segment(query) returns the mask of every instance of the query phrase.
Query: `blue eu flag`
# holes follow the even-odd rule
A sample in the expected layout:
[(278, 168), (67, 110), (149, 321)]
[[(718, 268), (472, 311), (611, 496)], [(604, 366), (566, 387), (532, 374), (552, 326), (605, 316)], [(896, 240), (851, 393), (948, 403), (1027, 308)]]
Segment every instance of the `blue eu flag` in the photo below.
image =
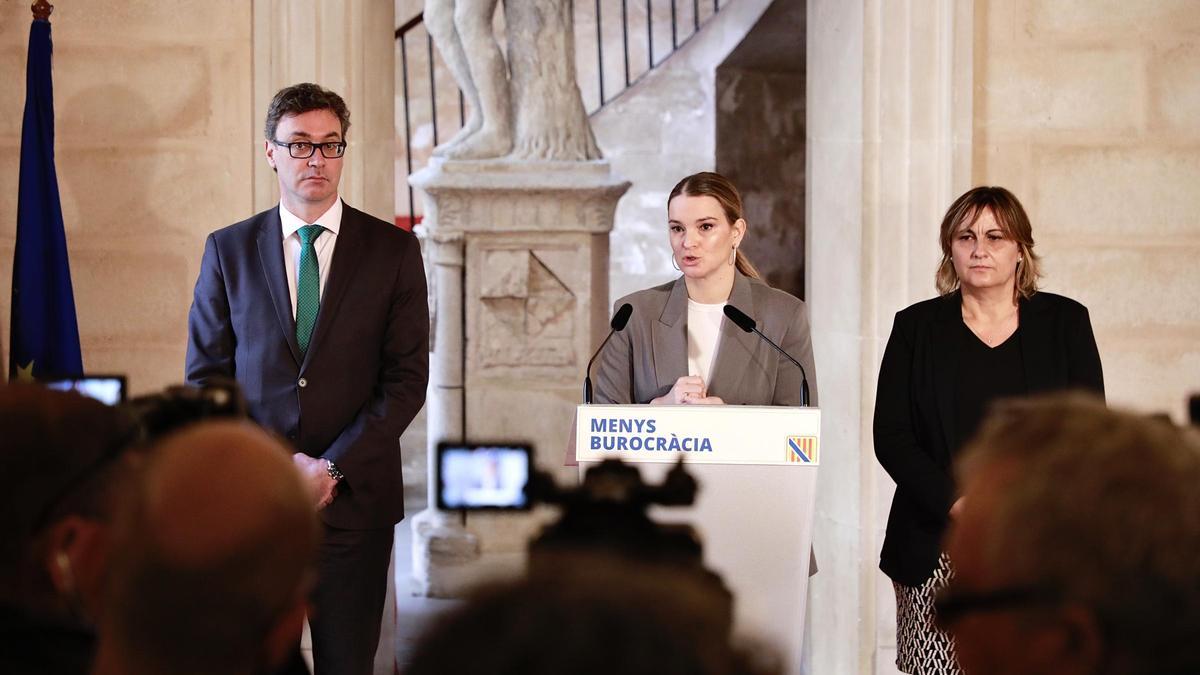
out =
[(16, 241), (14, 256), (11, 315), (10, 381), (82, 374), (81, 352), (54, 159), (54, 120), (51, 63), (51, 24), (46, 20), (37, 19), (31, 25), (28, 50), (26, 99), (22, 132)]

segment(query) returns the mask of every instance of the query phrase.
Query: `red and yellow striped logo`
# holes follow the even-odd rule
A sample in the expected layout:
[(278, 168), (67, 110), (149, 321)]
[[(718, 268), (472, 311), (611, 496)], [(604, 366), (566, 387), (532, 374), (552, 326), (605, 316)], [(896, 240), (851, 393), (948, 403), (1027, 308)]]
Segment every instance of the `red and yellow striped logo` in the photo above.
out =
[(789, 436), (787, 440), (786, 460), (789, 462), (812, 463), (816, 463), (818, 458), (818, 440), (816, 436)]

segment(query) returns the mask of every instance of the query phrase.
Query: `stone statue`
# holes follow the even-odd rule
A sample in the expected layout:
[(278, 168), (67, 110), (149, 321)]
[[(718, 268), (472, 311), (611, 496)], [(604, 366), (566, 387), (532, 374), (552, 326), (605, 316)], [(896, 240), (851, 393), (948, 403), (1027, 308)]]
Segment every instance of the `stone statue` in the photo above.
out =
[(504, 157), (522, 160), (591, 160), (600, 156), (576, 82), (574, 48), (573, 6), (571, 0), (509, 0), (505, 3), (508, 55), (507, 65), (491, 28), (497, 0), (426, 0), (424, 19), (429, 32), (468, 102), (469, 115), (461, 132), (434, 150), (434, 155), (454, 159), (478, 159)]

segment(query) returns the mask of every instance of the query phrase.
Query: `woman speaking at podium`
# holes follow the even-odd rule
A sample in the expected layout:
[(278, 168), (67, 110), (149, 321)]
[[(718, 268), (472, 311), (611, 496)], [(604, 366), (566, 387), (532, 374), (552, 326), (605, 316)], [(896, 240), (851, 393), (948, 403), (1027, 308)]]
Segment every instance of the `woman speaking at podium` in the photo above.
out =
[(1085, 388), (1104, 396), (1101, 364), (1086, 307), (1070, 299), (1037, 290), (1039, 267), (1029, 219), (1015, 195), (1000, 187), (977, 187), (960, 196), (948, 209), (940, 228), (942, 259), (935, 278), (940, 297), (918, 303), (896, 314), (880, 370), (874, 420), (874, 448), (879, 461), (897, 484), (882, 549), (880, 567), (893, 581), (897, 602), (897, 665), (902, 672), (926, 674), (960, 673), (949, 637), (934, 626), (934, 597), (952, 576), (951, 562), (941, 550), (941, 537), (954, 515), (958, 499), (951, 468), (957, 452), (973, 435), (992, 399), (1069, 388)]
[(720, 174), (705, 172), (685, 177), (671, 191), (667, 205), (667, 227), (674, 265), (682, 275), (672, 282), (633, 293), (617, 301), (616, 308), (628, 303), (634, 308), (628, 324), (602, 352), (596, 374), (596, 402), (612, 404), (733, 404), (798, 406), (801, 402), (802, 373), (757, 334), (741, 330), (723, 315), (724, 305), (732, 305), (755, 322), (759, 330), (802, 364), (811, 387), (811, 405), (816, 405), (816, 379), (807, 308), (801, 300), (764, 282), (739, 247), (748, 233), (741, 198), (735, 186)]

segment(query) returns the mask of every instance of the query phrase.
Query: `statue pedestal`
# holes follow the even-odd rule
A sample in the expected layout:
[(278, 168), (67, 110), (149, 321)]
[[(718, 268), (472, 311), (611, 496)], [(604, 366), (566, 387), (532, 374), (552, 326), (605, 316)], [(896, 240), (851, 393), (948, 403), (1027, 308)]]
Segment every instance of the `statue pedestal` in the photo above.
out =
[(587, 362), (608, 328), (608, 240), (616, 205), (630, 184), (614, 176), (607, 161), (565, 162), (521, 162), (502, 160), (437, 161), (411, 177), (410, 182), (425, 194), (425, 219), (419, 234), (424, 238), (433, 304), (432, 358), (428, 409), (429, 508), (412, 519), (414, 572), (418, 593), (453, 598), (471, 585), (490, 578), (523, 572), (526, 543), (551, 514), (543, 510), (528, 514), (471, 514), (466, 517), (436, 511), (435, 452), (438, 441), (524, 441), (533, 444), (537, 465), (563, 484), (576, 482), (576, 469), (563, 467), (565, 449)]

